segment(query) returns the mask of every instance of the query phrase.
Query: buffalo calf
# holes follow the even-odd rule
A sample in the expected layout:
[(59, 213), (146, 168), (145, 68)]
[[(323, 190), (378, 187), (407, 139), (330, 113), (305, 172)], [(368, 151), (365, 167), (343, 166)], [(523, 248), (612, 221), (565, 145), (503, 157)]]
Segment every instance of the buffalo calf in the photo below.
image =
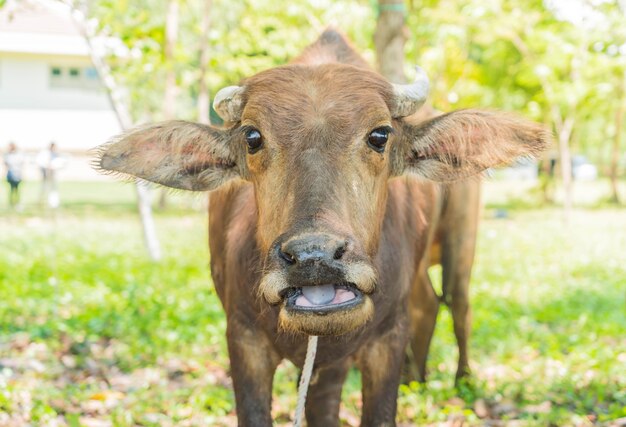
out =
[(434, 262), (443, 263), (445, 300), (451, 306), (460, 352), (458, 376), (466, 372), (469, 317), (467, 286), (474, 248), (479, 188), (476, 180), (449, 184), (525, 155), (533, 155), (545, 147), (548, 134), (538, 125), (507, 114), (469, 109), (428, 118), (422, 107), (428, 93), (428, 79), (420, 69), (414, 83), (394, 86), (372, 70), (338, 33), (329, 29), (292, 64), (264, 71), (216, 94), (214, 107), (227, 123), (221, 128), (177, 120), (139, 127), (123, 134), (102, 148), (100, 167), (175, 188), (196, 191), (212, 191), (209, 216), (209, 236), (212, 276), (227, 317), (227, 341), (240, 426), (270, 426), (272, 379), (278, 363), (285, 358), (302, 367), (308, 335), (320, 335), (314, 375), (306, 406), (308, 426), (337, 426), (342, 385), (350, 366), (355, 363), (363, 375), (363, 426), (395, 425), (397, 393), (406, 346), (411, 344), (422, 380), (425, 374), (426, 355), (439, 305), (425, 270)]

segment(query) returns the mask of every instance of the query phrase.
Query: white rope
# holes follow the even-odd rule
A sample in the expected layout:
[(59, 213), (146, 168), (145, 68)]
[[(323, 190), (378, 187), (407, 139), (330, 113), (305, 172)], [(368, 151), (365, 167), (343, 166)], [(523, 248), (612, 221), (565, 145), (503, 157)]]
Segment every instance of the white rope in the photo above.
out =
[(301, 427), (303, 423), (305, 402), (310, 381), (317, 349), (318, 337), (316, 336), (309, 336), (305, 361), (301, 375), (298, 388), (298, 397), (295, 415), (294, 427)]

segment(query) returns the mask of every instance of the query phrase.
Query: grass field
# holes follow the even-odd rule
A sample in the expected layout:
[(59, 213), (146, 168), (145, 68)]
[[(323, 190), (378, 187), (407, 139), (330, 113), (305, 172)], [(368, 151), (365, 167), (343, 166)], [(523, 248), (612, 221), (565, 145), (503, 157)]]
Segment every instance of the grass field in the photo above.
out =
[[(0, 426), (236, 426), (224, 336), (225, 320), (211, 283), (206, 240), (206, 215), (200, 208), (204, 199), (176, 194), (170, 197), (170, 209), (155, 214), (165, 258), (157, 264), (149, 261), (144, 252), (138, 218), (134, 211), (132, 185), (106, 183), (64, 184), (62, 188), (63, 208), (57, 212), (40, 212), (34, 203), (37, 188), (25, 187), (25, 211), (15, 214), (4, 209), (5, 193), (0, 192), (0, 333)], [(471, 425), (552, 426), (623, 425), (626, 414), (626, 209), (601, 207), (574, 211), (568, 227), (563, 226), (559, 209), (535, 209), (532, 203), (508, 203), (497, 184), (486, 189), (487, 208), (481, 225), (478, 255), (472, 283), (474, 322), (471, 346), (472, 382), (456, 390), (453, 386), (456, 352), (449, 311), (441, 310), (430, 356), (430, 380), (425, 387), (415, 383), (400, 386), (398, 421), (407, 425)], [(273, 413), (278, 424), (288, 425), (295, 405), (296, 369), (285, 362), (280, 368), (275, 381)], [(346, 425), (358, 425), (360, 377), (355, 370), (346, 383), (341, 415)], [(508, 207), (505, 219), (494, 219), (493, 208)]]

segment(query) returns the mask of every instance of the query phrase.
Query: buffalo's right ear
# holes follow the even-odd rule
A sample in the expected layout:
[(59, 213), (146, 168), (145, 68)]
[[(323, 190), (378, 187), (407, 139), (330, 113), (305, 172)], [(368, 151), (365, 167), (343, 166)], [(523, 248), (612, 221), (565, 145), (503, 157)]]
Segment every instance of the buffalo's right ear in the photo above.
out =
[(241, 172), (238, 166), (237, 156), (230, 143), (232, 132), (196, 123), (181, 121), (170, 121), (161, 123), (140, 126), (122, 134), (100, 147), (96, 166), (102, 170), (123, 173), (173, 188), (197, 191), (212, 191), (229, 180), (240, 176)]

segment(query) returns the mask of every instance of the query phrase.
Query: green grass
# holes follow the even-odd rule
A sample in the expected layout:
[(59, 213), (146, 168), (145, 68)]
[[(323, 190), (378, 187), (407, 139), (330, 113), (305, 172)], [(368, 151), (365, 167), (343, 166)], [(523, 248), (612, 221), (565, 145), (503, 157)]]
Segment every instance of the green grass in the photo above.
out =
[[(225, 321), (221, 306), (212, 286), (208, 266), (206, 214), (191, 208), (202, 205), (203, 197), (191, 198), (179, 193), (170, 196), (170, 209), (155, 214), (165, 258), (157, 264), (146, 259), (131, 185), (104, 183), (64, 183), (61, 188), (64, 207), (57, 212), (38, 212), (36, 186), (26, 187), (24, 212), (16, 213), (0, 208), (0, 425), (132, 426), (205, 425), (235, 425), (235, 416), (224, 335)], [(485, 415), (513, 425), (562, 426), (605, 424), (626, 414), (626, 210), (606, 208), (574, 212), (567, 228), (562, 225), (560, 210), (519, 208), (495, 200), (491, 186), (485, 192), (487, 207), (509, 207), (507, 219), (494, 219), (491, 208), (484, 212), (472, 285), (474, 320), (471, 347), (472, 381), (458, 390), (453, 387), (456, 350), (449, 312), (441, 309), (429, 360), (430, 380), (425, 387), (414, 383), (400, 387), (398, 419), (409, 425), (437, 424), (462, 417), (470, 425), (483, 425)], [(274, 414), (278, 424), (288, 424), (295, 405), (296, 368), (286, 363), (280, 367), (275, 384)], [(352, 371), (344, 389), (342, 416), (347, 426), (358, 420), (360, 376)]]

